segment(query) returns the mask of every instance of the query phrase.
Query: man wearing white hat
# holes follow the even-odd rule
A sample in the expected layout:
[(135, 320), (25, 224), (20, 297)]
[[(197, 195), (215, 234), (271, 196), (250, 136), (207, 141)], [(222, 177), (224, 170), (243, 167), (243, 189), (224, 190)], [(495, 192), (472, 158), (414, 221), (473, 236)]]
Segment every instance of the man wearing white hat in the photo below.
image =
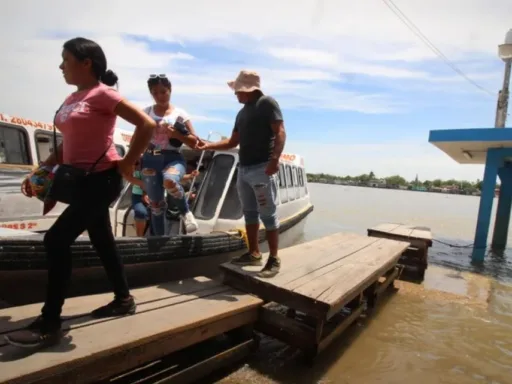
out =
[(239, 166), (237, 186), (244, 213), (249, 248), (248, 252), (232, 260), (233, 263), (247, 265), (263, 265), (258, 243), (259, 221), (260, 217), (265, 227), (270, 254), (267, 262), (260, 273), (260, 277), (271, 277), (279, 272), (281, 262), (278, 256), (278, 249), (279, 223), (276, 210), (277, 198), (277, 187), (276, 174), (279, 169), (279, 159), (285, 144), (286, 136), (281, 109), (276, 100), (261, 91), (259, 75), (255, 71), (242, 70), (234, 81), (228, 82), (228, 86), (233, 90), (238, 100), (243, 106), (237, 115), (231, 137), (215, 143), (200, 143), (197, 148), (205, 150), (220, 150), (234, 148), (239, 144)]

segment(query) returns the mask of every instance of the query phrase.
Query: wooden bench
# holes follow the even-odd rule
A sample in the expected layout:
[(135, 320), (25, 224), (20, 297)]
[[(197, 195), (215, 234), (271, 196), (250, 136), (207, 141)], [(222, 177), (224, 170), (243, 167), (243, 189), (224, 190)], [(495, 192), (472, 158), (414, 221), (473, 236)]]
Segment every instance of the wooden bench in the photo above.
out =
[(432, 247), (432, 235), (430, 229), (422, 227), (415, 227), (402, 224), (384, 223), (368, 229), (368, 236), (391, 239), (409, 242), (411, 245), (403, 254), (399, 262), (405, 269), (405, 273), (401, 276), (405, 279), (411, 281), (423, 281), (426, 269), (428, 268), (428, 248)]
[[(409, 243), (345, 233), (339, 233), (327, 237), (281, 250), (280, 255), (282, 261), (281, 272), (273, 278), (264, 279), (257, 276), (255, 267), (240, 267), (229, 263), (221, 265), (224, 275), (224, 283), (231, 286), (258, 296), (267, 302), (262, 309), (256, 329), (302, 349), (311, 357), (315, 356), (328, 345), (344, 330), (361, 315), (366, 301), (369, 305), (374, 305), (376, 296), (394, 281), (399, 272), (395, 265)], [(273, 310), (276, 304), (287, 307), (286, 315)]]
[[(47, 348), (35, 353), (8, 345), (0, 338), (0, 383), (19, 384), (31, 383), (44, 384), (123, 382), (120, 378), (135, 373), (140, 377), (144, 370), (150, 372), (155, 381), (165, 379), (167, 383), (194, 381), (216, 369), (239, 359), (247, 354), (254, 345), (252, 329), (258, 315), (258, 308), (264, 303), (259, 299), (206, 278), (201, 277), (192, 279), (133, 290), (138, 306), (136, 315), (118, 318), (94, 319), (87, 315), (93, 309), (108, 302), (112, 296), (107, 294), (73, 298), (66, 302), (63, 313), (65, 319), (64, 328), (70, 331), (59, 345)], [(40, 313), (41, 305), (36, 304), (0, 310), (0, 335), (25, 327)], [(207, 356), (201, 361), (190, 361), (179, 354), (192, 346), (227, 333), (233, 335), (234, 344), (227, 346), (217, 354)], [(165, 359), (165, 367), (161, 366)]]

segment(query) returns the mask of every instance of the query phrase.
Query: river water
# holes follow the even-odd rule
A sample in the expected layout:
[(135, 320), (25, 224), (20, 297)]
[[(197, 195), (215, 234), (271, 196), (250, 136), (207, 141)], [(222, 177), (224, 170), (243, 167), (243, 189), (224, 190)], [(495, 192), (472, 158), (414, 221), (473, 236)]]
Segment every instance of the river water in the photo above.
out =
[[(512, 250), (503, 255), (488, 255), (484, 267), (473, 267), (470, 263), (471, 247), (462, 247), (472, 243), (479, 201), (478, 197), (317, 184), (309, 184), (315, 211), (309, 216), (302, 241), (308, 241), (340, 231), (349, 231), (366, 234), (366, 229), (380, 223), (391, 222), (430, 227), (435, 241), (429, 252), (429, 266), (425, 283), (421, 286), (398, 282), (398, 293), (389, 295), (370, 318), (361, 320), (321, 354), (313, 367), (305, 366), (298, 352), (273, 339), (264, 337), (260, 349), (246, 364), (218, 381), (223, 384), (236, 383), (372, 384), (429, 383), (471, 384), (475, 383), (512, 384)], [(512, 246), (512, 235), (508, 241)]]

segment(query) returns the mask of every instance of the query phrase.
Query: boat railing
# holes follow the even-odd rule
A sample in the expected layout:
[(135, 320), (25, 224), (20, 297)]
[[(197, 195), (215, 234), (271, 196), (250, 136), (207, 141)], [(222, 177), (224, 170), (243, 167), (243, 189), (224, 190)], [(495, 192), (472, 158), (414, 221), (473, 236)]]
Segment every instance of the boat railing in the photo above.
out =
[[(114, 227), (113, 225), (114, 231), (114, 236), (117, 236), (118, 220), (118, 213), (120, 204), (124, 201), (123, 200), (124, 196), (128, 193), (128, 190), (132, 187), (131, 183), (127, 182), (124, 186), (121, 193), (118, 198), (113, 207), (114, 219)], [(124, 225), (126, 223), (123, 223), (123, 227)]]
[[(195, 170), (199, 172), (199, 170), (202, 165), (204, 157), (206, 151), (202, 151)], [(206, 141), (210, 141), (212, 135), (216, 134), (222, 137), (222, 136), (219, 132), (211, 131), (208, 134)], [(184, 228), (183, 222), (183, 218), (180, 219), (179, 229), (179, 233), (183, 233), (182, 232)], [(195, 183), (197, 176), (195, 175), (192, 180), (190, 185), (194, 187)], [(186, 196), (186, 201), (188, 204), (191, 195), (193, 194), (189, 192)]]
[[(202, 151), (199, 160), (197, 164), (196, 171), (200, 171), (199, 170), (202, 165), (205, 153), (205, 151)], [(210, 131), (206, 139), (208, 142), (213, 134), (217, 134), (220, 135), (220, 133), (212, 131)], [(192, 187), (195, 183), (196, 179), (197, 176), (194, 176), (191, 183)], [(188, 194), (186, 198), (188, 204), (188, 201), (190, 197), (191, 194)], [(182, 226), (180, 223), (180, 228), (182, 228)]]

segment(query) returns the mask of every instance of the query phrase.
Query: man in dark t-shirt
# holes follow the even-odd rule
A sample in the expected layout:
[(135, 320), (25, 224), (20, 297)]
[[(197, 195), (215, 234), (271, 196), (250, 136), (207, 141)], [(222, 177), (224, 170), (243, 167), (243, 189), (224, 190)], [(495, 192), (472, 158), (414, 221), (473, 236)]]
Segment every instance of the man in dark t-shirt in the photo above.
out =
[(249, 251), (231, 261), (234, 263), (248, 265), (262, 265), (262, 255), (260, 251), (258, 241), (259, 223), (260, 217), (265, 227), (270, 254), (267, 262), (260, 273), (260, 277), (271, 277), (278, 273), (280, 268), (280, 260), (278, 256), (278, 235), (279, 223), (276, 210), (277, 200), (277, 189), (276, 174), (279, 169), (279, 159), (284, 147), (286, 136), (282, 114), (279, 106), (275, 99), (263, 93), (260, 88), (260, 77), (256, 72), (244, 70), (240, 72), (236, 80), (228, 82), (229, 87), (234, 91), (238, 100), (243, 106), (236, 116), (234, 127), (230, 138), (214, 143), (198, 143), (198, 148), (205, 150), (218, 150), (234, 148), (239, 144), (239, 169), (237, 183), (237, 187), (244, 213)]

